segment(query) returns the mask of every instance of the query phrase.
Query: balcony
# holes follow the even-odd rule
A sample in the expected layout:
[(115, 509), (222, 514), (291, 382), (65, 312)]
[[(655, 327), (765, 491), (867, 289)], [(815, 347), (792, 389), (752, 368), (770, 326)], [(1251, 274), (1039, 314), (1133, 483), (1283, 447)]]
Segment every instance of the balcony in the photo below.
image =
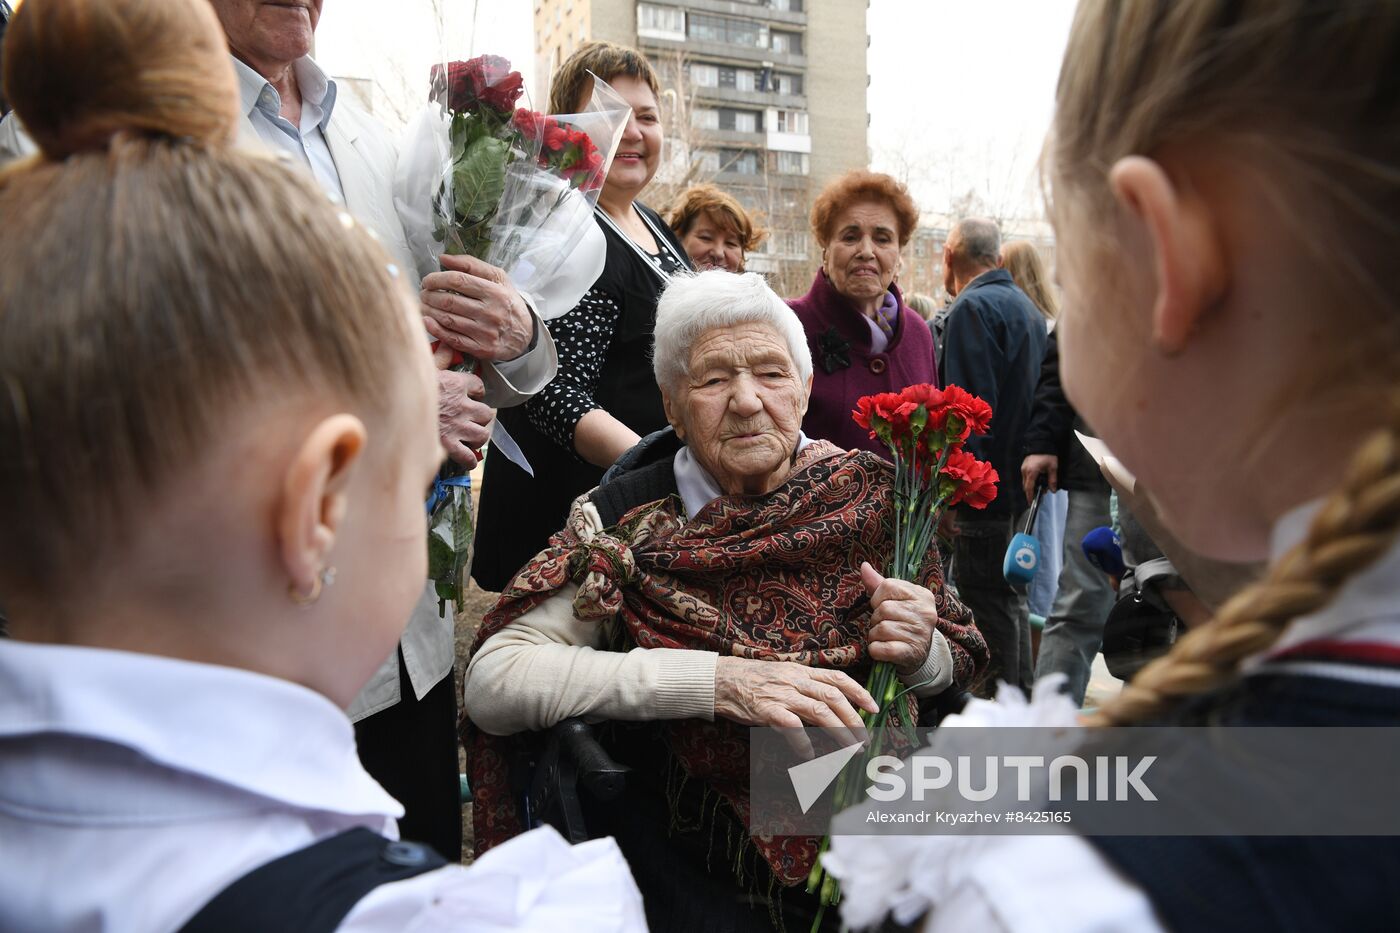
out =
[(731, 88), (711, 87), (690, 85), (698, 102), (703, 104), (720, 103), (746, 105), (751, 108), (771, 108), (797, 110), (808, 110), (808, 98), (804, 95), (790, 95), (780, 94), (769, 91), (748, 91)]
[(721, 171), (714, 174), (713, 179), (714, 183), (725, 189), (736, 188), (744, 188), (763, 189), (765, 185), (765, 176), (761, 172), (749, 173), (734, 171)]
[(783, 26), (805, 26), (808, 21), (807, 12), (797, 12), (781, 11), (760, 3), (738, 2), (734, 0), (685, 0), (685, 7), (689, 10), (730, 16)]
[(810, 154), (812, 150), (810, 134), (804, 133), (800, 134), (771, 131), (765, 134), (764, 148), (776, 151)]
[(701, 140), (704, 148), (724, 147), (730, 148), (756, 149), (761, 150), (765, 148), (766, 140), (766, 134), (762, 132), (746, 132), (733, 130), (713, 129), (707, 128), (694, 130), (696, 134)]
[(773, 65), (783, 70), (805, 70), (807, 61), (805, 55), (786, 54), (755, 46), (710, 41), (690, 40), (684, 42), (639, 36), (638, 43), (643, 51), (674, 55), (679, 53), (693, 60), (703, 60), (708, 63)]

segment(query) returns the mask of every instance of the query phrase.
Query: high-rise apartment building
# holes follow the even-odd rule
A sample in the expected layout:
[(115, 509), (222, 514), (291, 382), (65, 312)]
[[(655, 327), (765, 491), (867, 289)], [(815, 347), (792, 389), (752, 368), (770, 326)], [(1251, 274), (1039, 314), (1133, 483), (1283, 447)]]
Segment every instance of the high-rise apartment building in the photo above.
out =
[(550, 75), (584, 40), (602, 39), (636, 47), (651, 57), (661, 77), (667, 139), (662, 168), (645, 199), (660, 210), (686, 184), (709, 180), (739, 198), (771, 230), (766, 245), (750, 259), (749, 268), (769, 273), (782, 294), (804, 293), (819, 257), (806, 220), (814, 196), (829, 179), (847, 170), (868, 165), (866, 1), (857, 0), (536, 0), (537, 102), (544, 105)]

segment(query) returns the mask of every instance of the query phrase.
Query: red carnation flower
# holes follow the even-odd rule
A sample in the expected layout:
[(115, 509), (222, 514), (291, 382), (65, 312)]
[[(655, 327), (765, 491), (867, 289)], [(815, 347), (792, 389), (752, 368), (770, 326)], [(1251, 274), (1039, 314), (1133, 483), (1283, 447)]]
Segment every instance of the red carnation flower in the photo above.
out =
[(527, 139), (533, 141), (539, 139), (543, 131), (545, 118), (539, 113), (522, 108), (516, 110), (512, 122), (516, 129)]
[(924, 406), (930, 413), (944, 402), (944, 393), (931, 384), (915, 384), (905, 388), (900, 394), (905, 400)]
[(553, 152), (561, 151), (567, 142), (568, 136), (567, 129), (556, 121), (549, 121), (544, 129), (543, 140), (543, 148), (548, 151)]
[(966, 427), (961, 436), (964, 440), (969, 432), (980, 435), (985, 434), (989, 427), (992, 416), (992, 409), (986, 402), (956, 385), (948, 385), (944, 391), (945, 402), (963, 422)]
[(941, 472), (945, 476), (954, 481), (956, 485), (948, 505), (966, 504), (975, 509), (985, 509), (997, 496), (998, 473), (989, 463), (978, 460), (971, 454), (961, 449), (956, 449), (950, 452), (948, 460)]
[(876, 415), (872, 396), (865, 396), (858, 399), (857, 407), (852, 412), (852, 418), (858, 426), (864, 429), (873, 431), (871, 422), (872, 416)]
[(568, 131), (568, 144), (582, 150), (591, 145), (591, 138), (585, 133), (576, 129), (570, 128)]

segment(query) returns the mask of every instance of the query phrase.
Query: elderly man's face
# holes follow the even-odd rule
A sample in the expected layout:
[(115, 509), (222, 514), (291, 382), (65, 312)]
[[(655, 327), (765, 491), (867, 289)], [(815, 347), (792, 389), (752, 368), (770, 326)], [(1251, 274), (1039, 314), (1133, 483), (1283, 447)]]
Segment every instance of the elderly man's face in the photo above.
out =
[(309, 54), (323, 0), (210, 0), (235, 55), (256, 69), (261, 65), (285, 65)]
[(674, 393), (662, 391), (668, 419), (699, 461), (727, 495), (766, 493), (781, 483), (787, 476), (807, 405), (811, 381), (801, 381), (782, 335), (766, 324), (746, 323), (715, 329), (702, 334), (692, 345), (688, 378)]

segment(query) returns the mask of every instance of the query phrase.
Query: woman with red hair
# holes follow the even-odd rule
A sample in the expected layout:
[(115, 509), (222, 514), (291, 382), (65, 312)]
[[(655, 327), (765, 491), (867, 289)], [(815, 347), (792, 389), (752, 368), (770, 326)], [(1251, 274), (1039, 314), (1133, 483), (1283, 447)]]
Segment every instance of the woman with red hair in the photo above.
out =
[(917, 312), (908, 307), (896, 283), (901, 264), (900, 253), (917, 227), (918, 210), (905, 187), (887, 175), (857, 170), (834, 179), (819, 195), (811, 213), (812, 230), (822, 250), (822, 265), (806, 295), (789, 301), (804, 326), (814, 362), (814, 381), (803, 429), (808, 436), (832, 441), (845, 448), (863, 448), (887, 457), (888, 451), (852, 421), (850, 414), (860, 396), (898, 390), (910, 384), (937, 382), (931, 333)]

